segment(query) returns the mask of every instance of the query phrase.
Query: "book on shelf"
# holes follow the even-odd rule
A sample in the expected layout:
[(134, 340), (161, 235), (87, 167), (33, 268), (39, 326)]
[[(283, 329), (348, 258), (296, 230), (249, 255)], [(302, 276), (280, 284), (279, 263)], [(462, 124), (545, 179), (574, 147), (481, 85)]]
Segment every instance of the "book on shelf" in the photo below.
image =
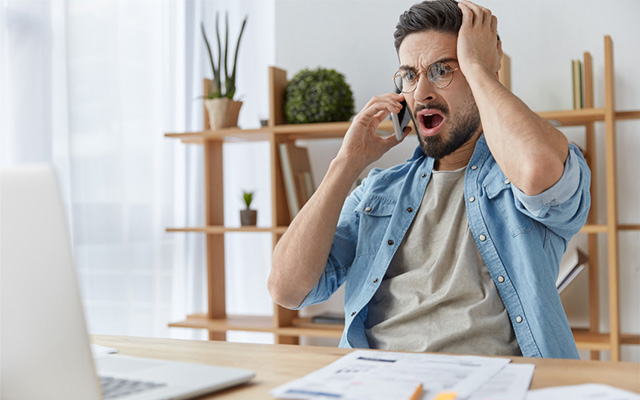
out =
[(293, 219), (315, 191), (315, 185), (314, 183), (307, 149), (303, 147), (298, 147), (292, 142), (279, 143), (279, 149), (281, 165), (287, 200), (291, 217)]
[(558, 278), (557, 277), (556, 286), (559, 294), (561, 292), (568, 287), (585, 267), (588, 262), (588, 257), (577, 247), (570, 247), (565, 254), (560, 262)]
[(573, 100), (573, 109), (580, 109), (584, 108), (584, 97), (582, 63), (580, 60), (572, 60), (572, 78)]
[(311, 317), (311, 322), (319, 324), (345, 324), (345, 315), (340, 313), (326, 312)]

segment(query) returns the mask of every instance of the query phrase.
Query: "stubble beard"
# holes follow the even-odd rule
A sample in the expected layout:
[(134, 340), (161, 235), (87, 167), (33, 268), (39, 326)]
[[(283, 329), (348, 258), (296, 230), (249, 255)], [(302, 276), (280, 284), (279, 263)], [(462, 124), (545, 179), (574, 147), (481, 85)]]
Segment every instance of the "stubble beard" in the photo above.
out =
[[(462, 105), (463, 111), (454, 117), (450, 115), (448, 107), (444, 104), (429, 103), (423, 106), (417, 107), (412, 116), (415, 122), (417, 113), (423, 109), (436, 109), (440, 111), (445, 115), (449, 133), (448, 139), (440, 132), (433, 136), (426, 137), (419, 133), (417, 135), (420, 146), (424, 154), (437, 160), (439, 160), (451, 154), (471, 139), (478, 130), (481, 123), (479, 112), (476, 103), (471, 99)], [(417, 122), (415, 124), (416, 128), (420, 126)]]

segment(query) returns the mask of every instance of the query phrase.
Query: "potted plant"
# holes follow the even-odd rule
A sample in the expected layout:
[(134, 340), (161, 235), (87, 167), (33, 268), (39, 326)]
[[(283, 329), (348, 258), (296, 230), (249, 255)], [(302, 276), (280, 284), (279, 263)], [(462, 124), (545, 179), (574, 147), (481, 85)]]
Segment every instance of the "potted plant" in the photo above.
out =
[(318, 68), (314, 70), (305, 69), (297, 73), (287, 84), (285, 91), (285, 100), (284, 111), (287, 122), (291, 124), (299, 124), (323, 122), (346, 121), (354, 114), (354, 102), (352, 90), (342, 74), (332, 69)]
[(242, 199), (247, 208), (240, 211), (241, 226), (255, 226), (257, 223), (257, 210), (250, 209), (250, 206), (254, 198), (254, 192), (243, 191)]
[(224, 45), (221, 44), (221, 40), (219, 26), (219, 15), (216, 13), (217, 62), (215, 62), (203, 23), (201, 21), (201, 30), (207, 49), (213, 74), (213, 88), (206, 94), (205, 102), (209, 115), (210, 129), (214, 130), (237, 125), (238, 115), (242, 102), (234, 101), (234, 97), (236, 90), (236, 71), (238, 55), (240, 43), (247, 21), (247, 17), (244, 18), (237, 41), (231, 72), (228, 67), (229, 35), (229, 31), (228, 12), (225, 18), (225, 36)]

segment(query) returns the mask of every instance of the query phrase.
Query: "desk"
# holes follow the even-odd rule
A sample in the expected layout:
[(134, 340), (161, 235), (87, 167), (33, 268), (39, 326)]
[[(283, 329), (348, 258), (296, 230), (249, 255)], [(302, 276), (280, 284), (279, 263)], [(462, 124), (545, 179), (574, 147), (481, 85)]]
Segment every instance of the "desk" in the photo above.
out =
[[(333, 362), (353, 350), (348, 349), (290, 345), (273, 345), (167, 339), (153, 339), (129, 337), (91, 335), (91, 343), (118, 349), (120, 354), (141, 357), (165, 359), (250, 369), (256, 371), (256, 376), (250, 383), (203, 397), (203, 399), (270, 399), (269, 390), (294, 379), (301, 377)], [(601, 383), (640, 393), (640, 364), (636, 363), (545, 359), (514, 357), (512, 362), (536, 364), (535, 372), (532, 380), (531, 389), (535, 389), (554, 386), (588, 383)]]

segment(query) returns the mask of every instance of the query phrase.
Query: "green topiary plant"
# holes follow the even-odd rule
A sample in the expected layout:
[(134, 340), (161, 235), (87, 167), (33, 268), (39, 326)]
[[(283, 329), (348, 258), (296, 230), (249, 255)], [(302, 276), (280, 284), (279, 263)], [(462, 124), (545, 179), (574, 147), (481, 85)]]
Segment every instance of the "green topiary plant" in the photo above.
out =
[(285, 95), (285, 104), (284, 109), (287, 122), (293, 124), (342, 121), (347, 121), (354, 113), (354, 103), (353, 94), (350, 87), (342, 74), (332, 69), (319, 68), (315, 70), (305, 69), (297, 73), (287, 85)]

